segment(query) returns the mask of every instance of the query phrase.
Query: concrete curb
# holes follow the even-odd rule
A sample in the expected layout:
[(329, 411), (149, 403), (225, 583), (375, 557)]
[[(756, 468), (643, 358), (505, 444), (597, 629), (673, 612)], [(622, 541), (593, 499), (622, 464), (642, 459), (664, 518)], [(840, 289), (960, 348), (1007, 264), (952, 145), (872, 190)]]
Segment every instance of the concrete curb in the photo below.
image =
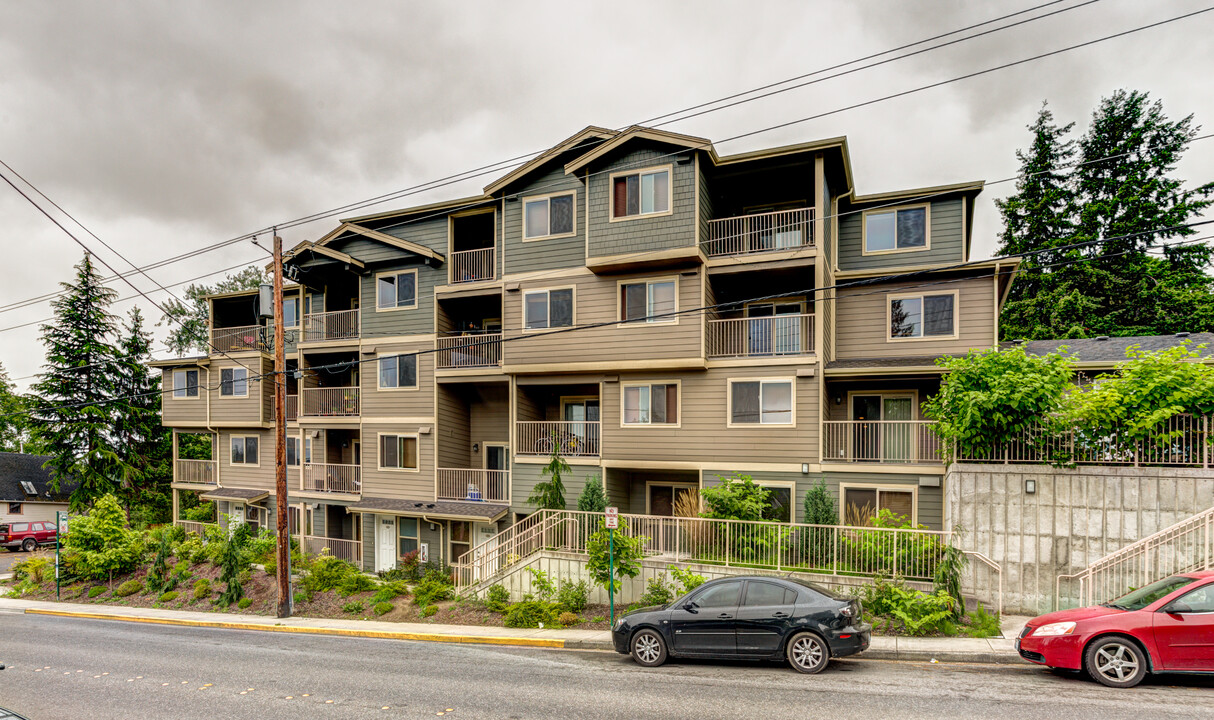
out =
[(1016, 653), (960, 651), (946, 651), (936, 652), (909, 650), (875, 649), (870, 648), (862, 653), (844, 659), (866, 659), (929, 663), (933, 660), (943, 663), (990, 664), (1016, 665), (1027, 664)]

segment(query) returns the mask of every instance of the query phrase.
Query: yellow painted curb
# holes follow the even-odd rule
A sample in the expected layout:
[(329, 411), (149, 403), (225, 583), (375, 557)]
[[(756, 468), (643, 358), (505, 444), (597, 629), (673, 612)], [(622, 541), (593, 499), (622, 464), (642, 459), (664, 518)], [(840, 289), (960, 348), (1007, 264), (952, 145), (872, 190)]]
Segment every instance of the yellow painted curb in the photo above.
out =
[(32, 614), (167, 625), (324, 635), (350, 637), (472, 644), (504, 645), (532, 647), (565, 648), (565, 640), (559, 639), (525, 638), (492, 636), (448, 635), (428, 633), (394, 632), (294, 626), (270, 625), (251, 623), (129, 616), (96, 613), (33, 608), (26, 608), (23, 613)]

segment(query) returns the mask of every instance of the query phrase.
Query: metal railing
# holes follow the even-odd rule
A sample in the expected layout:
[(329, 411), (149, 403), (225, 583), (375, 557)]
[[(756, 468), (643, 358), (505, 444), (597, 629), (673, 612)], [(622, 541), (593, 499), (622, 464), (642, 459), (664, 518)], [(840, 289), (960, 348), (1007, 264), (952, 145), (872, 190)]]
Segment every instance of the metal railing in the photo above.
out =
[(516, 423), (518, 455), (550, 455), (558, 444), (562, 455), (568, 457), (597, 457), (600, 453), (600, 421), (521, 421)]
[(257, 350), (261, 348), (262, 327), (257, 325), (235, 327), (215, 328), (211, 329), (211, 340), (212, 350), (216, 352), (230, 352), (250, 350)]
[(183, 520), (177, 520), (176, 524), (182, 527), (188, 533), (193, 533), (201, 537), (205, 535), (206, 528), (219, 528), (218, 523), (205, 523)]
[(491, 333), (485, 332), (457, 336), (436, 338), (436, 367), (441, 369), (460, 368), (495, 367), (501, 365), (502, 355), (502, 333), (498, 332)]
[(866, 462), (892, 464), (938, 464), (943, 462), (942, 443), (936, 434), (934, 421), (823, 421), (821, 456), (822, 462)]
[(211, 485), (216, 485), (216, 463), (212, 460), (201, 460), (175, 459), (174, 464), (174, 482), (188, 484)]
[(707, 239), (701, 241), (701, 247), (707, 256), (739, 255), (786, 250), (794, 250), (814, 245), (814, 208), (804, 208), (793, 210), (762, 213), (710, 220)]
[(475, 500), (491, 502), (508, 502), (509, 471), (502, 470), (437, 468), (436, 473), (436, 498), (442, 500)]
[(304, 316), (304, 324), (302, 340), (306, 342), (357, 339), (360, 333), (359, 309), (354, 309), (308, 314)]
[(709, 319), (707, 323), (706, 350), (708, 357), (754, 357), (811, 354), (814, 350), (814, 314), (797, 314), (750, 318)]
[(285, 417), (287, 421), (294, 421), (298, 419), (299, 399), (299, 395), (286, 395), (285, 412)]
[(357, 494), (361, 492), (360, 465), (339, 464), (305, 463), (302, 470), (302, 482), (301, 489), (305, 491)]
[(360, 389), (356, 387), (336, 387), (334, 388), (305, 388), (301, 389), (302, 399), (302, 415), (306, 417), (327, 417), (358, 416), (360, 412)]
[(449, 258), (451, 275), (450, 282), (454, 284), (487, 280), (492, 280), (495, 276), (495, 247), (489, 247), (480, 249), (450, 252)]
[(361, 567), (362, 561), (362, 541), (306, 535), (302, 537), (304, 544), (304, 550), (309, 554), (327, 554), (354, 564)]
[(953, 461), (971, 463), (1047, 463), (1061, 465), (1106, 465), (1211, 467), (1211, 447), (1210, 420), (1209, 416), (1175, 415), (1148, 431), (1144, 436), (1128, 436), (1117, 432), (1102, 434), (1081, 428), (1069, 428), (1046, 421), (1025, 429), (1010, 441), (997, 446), (973, 448), (958, 447), (954, 450)]

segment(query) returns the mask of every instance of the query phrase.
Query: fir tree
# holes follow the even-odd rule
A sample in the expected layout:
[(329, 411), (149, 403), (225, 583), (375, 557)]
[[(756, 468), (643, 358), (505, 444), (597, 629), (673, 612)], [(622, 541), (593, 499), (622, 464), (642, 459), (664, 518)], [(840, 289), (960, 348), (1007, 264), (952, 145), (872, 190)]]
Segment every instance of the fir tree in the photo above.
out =
[(171, 501), (169, 486), (171, 479), (171, 436), (162, 424), (160, 382), (149, 371), (146, 363), (150, 358), (152, 337), (144, 328), (142, 313), (135, 307), (129, 314), (118, 349), (119, 358), (116, 367), (113, 437), (118, 456), (122, 492), (129, 521), (133, 505), (146, 511), (146, 519), (163, 522), (169, 518)]
[(29, 439), (27, 405), (25, 398), (16, 392), (15, 386), (4, 367), (0, 363), (0, 452), (23, 452)]
[(605, 511), (608, 501), (602, 480), (599, 475), (592, 475), (588, 479), (577, 501), (577, 510), (585, 512), (601, 513)]

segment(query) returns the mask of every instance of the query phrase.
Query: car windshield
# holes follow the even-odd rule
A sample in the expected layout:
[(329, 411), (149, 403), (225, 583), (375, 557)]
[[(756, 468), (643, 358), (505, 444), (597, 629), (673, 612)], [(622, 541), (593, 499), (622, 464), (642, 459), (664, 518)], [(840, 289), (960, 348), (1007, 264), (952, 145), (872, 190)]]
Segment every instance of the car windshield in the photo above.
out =
[(1129, 611), (1140, 610), (1175, 591), (1193, 582), (1193, 578), (1181, 576), (1172, 576), (1138, 589), (1106, 605), (1106, 606)]

